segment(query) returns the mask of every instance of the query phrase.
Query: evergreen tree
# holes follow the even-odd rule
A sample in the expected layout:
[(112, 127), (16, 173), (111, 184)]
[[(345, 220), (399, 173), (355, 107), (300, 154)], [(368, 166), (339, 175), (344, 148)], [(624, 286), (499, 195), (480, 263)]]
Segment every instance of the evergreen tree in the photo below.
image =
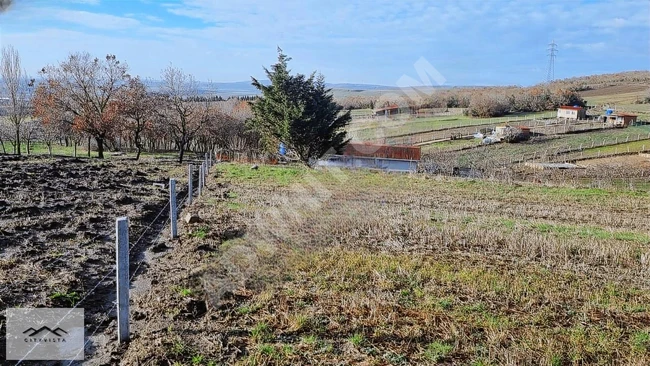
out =
[(253, 116), (248, 122), (250, 128), (260, 134), (263, 145), (270, 151), (275, 151), (281, 142), (296, 153), (303, 162), (310, 165), (329, 151), (339, 151), (348, 141), (344, 129), (351, 120), (350, 112), (339, 113), (344, 109), (334, 101), (331, 89), (326, 88), (323, 76), (314, 73), (307, 77), (301, 74), (291, 75), (287, 64), (291, 59), (278, 48), (278, 62), (271, 66), (271, 70), (264, 68), (271, 85), (265, 86), (253, 77), (252, 83), (262, 94), (251, 102)]

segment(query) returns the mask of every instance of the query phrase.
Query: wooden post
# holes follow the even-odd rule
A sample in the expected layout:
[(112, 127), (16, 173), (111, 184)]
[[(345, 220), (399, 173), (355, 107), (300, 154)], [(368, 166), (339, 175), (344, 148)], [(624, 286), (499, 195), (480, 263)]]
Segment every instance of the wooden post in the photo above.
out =
[(192, 203), (193, 193), (193, 165), (189, 163), (188, 170), (188, 185), (187, 202), (189, 206)]
[(116, 278), (117, 286), (117, 309), (118, 331), (118, 342), (121, 343), (129, 340), (129, 275), (129, 248), (128, 225), (128, 217), (121, 217), (116, 220), (116, 256), (117, 274)]
[(171, 238), (173, 239), (177, 237), (177, 217), (176, 194), (176, 183), (175, 179), (171, 178), (169, 183), (170, 205), (170, 218)]

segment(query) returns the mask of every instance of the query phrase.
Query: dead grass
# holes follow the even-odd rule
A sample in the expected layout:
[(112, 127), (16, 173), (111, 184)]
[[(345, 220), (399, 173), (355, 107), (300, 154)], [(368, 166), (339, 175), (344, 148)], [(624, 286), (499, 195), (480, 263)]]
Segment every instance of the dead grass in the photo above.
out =
[[(647, 275), (650, 222), (638, 219), (647, 213), (650, 198), (646, 192), (560, 187), (385, 174), (356, 171), (313, 171), (301, 168), (262, 168), (256, 172), (243, 165), (220, 165), (219, 188), (199, 203), (209, 229), (205, 238), (193, 237), (176, 248), (170, 260), (187, 264), (185, 258), (194, 257), (193, 271), (177, 266), (175, 284), (191, 290), (191, 297), (208, 300), (208, 313), (198, 318), (181, 316), (187, 303), (168, 283), (161, 287), (165, 298), (178, 302), (178, 311), (163, 319), (153, 316), (126, 353), (124, 360), (150, 360), (143, 364), (156, 364), (164, 359), (155, 355), (164, 349), (166, 362), (192, 363), (199, 355), (203, 363), (266, 364), (544, 364), (614, 364), (641, 365), (650, 363), (649, 309), (650, 297)], [(222, 226), (243, 222), (247, 234), (234, 240)], [(173, 324), (173, 335), (161, 343), (153, 330), (163, 324)], [(204, 253), (191, 248), (216, 241), (217, 253)], [(144, 307), (159, 294), (155, 291), (138, 304)]]

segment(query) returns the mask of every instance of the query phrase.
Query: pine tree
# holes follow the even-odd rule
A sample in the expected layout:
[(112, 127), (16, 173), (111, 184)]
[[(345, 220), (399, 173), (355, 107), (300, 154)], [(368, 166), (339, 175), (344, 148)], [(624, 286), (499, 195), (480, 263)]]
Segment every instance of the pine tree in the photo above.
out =
[(281, 142), (296, 153), (304, 163), (311, 165), (319, 158), (329, 151), (339, 151), (347, 142), (345, 128), (351, 120), (350, 112), (339, 113), (344, 109), (334, 101), (331, 89), (326, 88), (323, 76), (313, 73), (308, 77), (301, 74), (291, 75), (288, 65), (290, 58), (278, 48), (278, 62), (271, 66), (271, 70), (264, 69), (271, 84), (267, 86), (252, 77), (252, 83), (262, 94), (251, 102), (253, 116), (248, 122), (250, 128), (260, 134), (263, 145), (270, 151), (275, 151)]

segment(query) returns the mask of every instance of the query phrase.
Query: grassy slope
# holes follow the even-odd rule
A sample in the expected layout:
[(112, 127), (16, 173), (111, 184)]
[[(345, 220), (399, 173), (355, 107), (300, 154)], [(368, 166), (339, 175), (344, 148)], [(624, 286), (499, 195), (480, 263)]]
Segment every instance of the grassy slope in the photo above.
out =
[[(249, 270), (247, 287), (237, 289), (233, 308), (216, 307), (211, 333), (230, 334), (231, 339), (217, 348), (204, 346), (204, 339), (194, 334), (208, 323), (194, 321), (174, 322), (174, 349), (160, 350), (168, 359), (189, 363), (193, 360), (233, 361), (243, 364), (357, 363), (376, 364), (426, 364), (447, 363), (481, 365), (496, 364), (648, 364), (650, 360), (650, 292), (646, 278), (650, 223), (638, 219), (647, 214), (650, 196), (642, 192), (560, 188), (448, 179), (435, 179), (354, 171), (336, 173), (292, 168), (262, 166), (254, 171), (243, 165), (219, 165), (222, 183), (231, 185), (227, 192), (204, 198), (207, 212), (243, 219), (248, 227), (245, 237), (221, 242), (219, 269), (233, 267), (237, 277)], [(210, 288), (200, 286), (191, 291), (211, 298)], [(209, 266), (214, 256), (208, 255), (199, 266)], [(235, 342), (236, 355), (228, 342)]]
[(404, 120), (391, 120), (385, 121), (381, 119), (355, 122), (348, 129), (352, 135), (359, 139), (371, 139), (396, 136), (411, 133), (419, 133), (434, 130), (467, 126), (490, 124), (495, 124), (553, 116), (556, 115), (552, 112), (540, 112), (538, 113), (515, 114), (507, 116), (495, 118), (474, 118), (466, 116), (447, 116), (420, 118)]
[[(34, 142), (30, 144), (30, 153), (36, 155), (40, 155), (49, 154), (49, 151), (45, 143), (38, 142)], [(74, 150), (73, 146), (68, 146), (68, 147), (57, 144), (53, 144), (52, 149), (52, 153), (55, 155), (59, 155), (72, 156)], [(77, 152), (78, 156), (87, 156), (87, 150), (84, 145), (77, 145)], [(4, 141), (4, 147), (8, 153), (13, 153), (13, 145), (9, 142)], [(27, 146), (25, 142), (21, 142), (21, 151), (23, 154), (27, 154)], [(0, 145), (0, 152), (3, 152), (2, 148)]]

